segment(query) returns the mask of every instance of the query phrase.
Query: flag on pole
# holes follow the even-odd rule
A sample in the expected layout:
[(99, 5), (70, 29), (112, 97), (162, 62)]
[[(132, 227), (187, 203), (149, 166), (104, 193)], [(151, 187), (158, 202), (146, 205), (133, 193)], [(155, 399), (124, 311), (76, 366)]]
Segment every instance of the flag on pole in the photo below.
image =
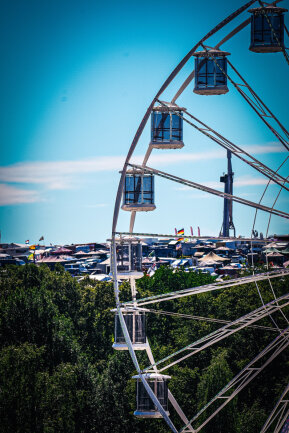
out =
[(44, 236), (41, 236), (39, 240), (39, 242), (44, 240)]
[(36, 245), (32, 245), (28, 248), (31, 250), (35, 250), (36, 249)]
[(179, 241), (183, 241), (184, 239), (184, 228), (181, 229), (177, 231), (177, 235), (180, 236), (177, 240)]
[(25, 244), (29, 244), (29, 240), (27, 240), (26, 239)]
[(201, 236), (200, 231), (200, 227), (198, 225), (198, 236), (200, 237)]
[(175, 233), (177, 236), (178, 232), (177, 234), (177, 229), (175, 227)]
[(194, 236), (193, 232), (193, 228), (191, 226), (190, 228), (192, 237), (193, 236)]

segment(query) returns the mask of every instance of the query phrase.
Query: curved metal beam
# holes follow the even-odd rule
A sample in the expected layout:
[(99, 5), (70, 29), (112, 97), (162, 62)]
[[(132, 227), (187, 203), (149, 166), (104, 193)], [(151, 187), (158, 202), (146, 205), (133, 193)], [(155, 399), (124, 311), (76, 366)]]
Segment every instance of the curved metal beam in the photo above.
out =
[(156, 100), (163, 92), (190, 58), (192, 54), (202, 43), (253, 4), (257, 0), (250, 0), (250, 1), (230, 15), (216, 26), (197, 44), (191, 50), (183, 59), (166, 80), (148, 108), (139, 126), (131, 145), (123, 167), (116, 198), (112, 226), (112, 264), (114, 284), (114, 290), (117, 307), (117, 310), (123, 332), (131, 357), (146, 390), (152, 400), (157, 407), (172, 431), (176, 433), (176, 430), (170, 419), (166, 414), (163, 408), (146, 381), (141, 374), (137, 359), (134, 352), (130, 338), (120, 307), (119, 293), (117, 277), (116, 258), (115, 232), (117, 223), (123, 186), (128, 164), (149, 117)]
[(137, 359), (133, 349), (131, 340), (128, 331), (120, 306), (118, 285), (117, 278), (116, 254), (116, 250), (115, 239), (113, 239), (111, 251), (112, 255), (112, 269), (114, 280), (115, 286), (114, 284), (116, 302), (117, 306), (117, 312), (120, 322), (123, 334), (131, 357), (134, 365), (141, 380), (149, 396), (159, 411), (170, 428), (172, 432), (177, 433), (177, 430), (159, 401), (156, 397), (154, 393), (148, 383), (143, 376)]
[[(238, 33), (250, 23), (250, 18), (249, 18), (243, 22), (238, 26), (234, 29), (217, 44), (214, 48), (215, 49), (219, 49), (223, 44), (229, 40)], [(191, 73), (184, 82), (171, 101), (171, 103), (175, 103), (176, 101), (190, 83), (194, 78), (195, 74), (195, 71), (192, 71)], [(274, 5), (284, 0), (277, 0), (272, 3), (269, 5)], [(286, 31), (287, 31), (286, 25), (285, 27)]]
[(112, 233), (114, 233), (116, 228), (118, 216), (120, 205), (121, 195), (123, 190), (124, 180), (126, 174), (127, 166), (133, 153), (136, 146), (148, 119), (155, 102), (164, 91), (187, 62), (191, 57), (192, 55), (200, 45), (239, 15), (245, 10), (257, 1), (255, 0), (251, 0), (224, 19), (200, 40), (188, 53), (181, 61), (169, 76), (160, 89), (154, 98), (147, 110), (139, 126), (131, 145), (123, 167), (121, 178), (119, 184), (115, 205), (112, 228)]

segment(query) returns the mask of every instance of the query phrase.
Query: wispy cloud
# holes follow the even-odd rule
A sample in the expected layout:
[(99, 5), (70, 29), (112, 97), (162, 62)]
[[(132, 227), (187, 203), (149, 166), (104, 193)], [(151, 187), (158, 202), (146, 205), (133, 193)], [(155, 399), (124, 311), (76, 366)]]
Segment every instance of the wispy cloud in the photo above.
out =
[[(62, 190), (76, 188), (80, 178), (90, 173), (121, 170), (125, 160), (125, 156), (102, 156), (102, 157), (71, 161), (26, 162), (0, 167), (0, 182), (2, 182), (0, 192), (0, 205), (6, 204), (29, 203), (40, 201), (40, 195), (35, 191), (17, 188), (9, 184), (37, 185), (47, 190)], [(224, 159), (224, 149), (216, 148), (216, 151), (204, 152), (163, 152), (153, 153), (150, 158), (148, 165), (154, 167), (160, 167), (185, 163), (193, 161), (206, 161), (220, 159)], [(257, 145), (243, 146), (249, 153), (256, 154), (281, 153), (285, 150), (277, 143), (269, 143), (265, 145)], [(247, 177), (235, 178), (234, 183), (235, 187), (241, 187), (255, 185), (265, 185), (267, 179)], [(207, 182), (206, 185), (215, 188), (220, 189), (220, 182)], [(134, 163), (141, 164), (143, 160), (143, 156), (135, 156), (132, 160)], [(93, 207), (104, 207), (102, 203)], [(191, 189), (186, 187), (181, 187), (180, 190)]]
[[(72, 161), (27, 162), (0, 167), (0, 182), (14, 183), (41, 184), (53, 190), (70, 188), (76, 175), (106, 171), (120, 170), (122, 168), (125, 158), (124, 156), (104, 156), (102, 157)], [(153, 154), (150, 159), (148, 165), (157, 166), (162, 166), (174, 164), (178, 164), (191, 161), (211, 160), (224, 158), (224, 150), (220, 149), (214, 151), (208, 152), (177, 153), (173, 152), (164, 152)], [(277, 144), (272, 144), (263, 146), (258, 145), (250, 146), (244, 146), (245, 149), (254, 154), (275, 153), (283, 152), (283, 148)], [(137, 156), (132, 158), (134, 163), (141, 164), (143, 157)]]
[(259, 154), (278, 153), (285, 153), (288, 151), (278, 142), (271, 142), (264, 145), (248, 145), (240, 146), (242, 149), (251, 154), (255, 155)]
[(124, 162), (124, 157), (111, 157), (104, 157), (75, 161), (38, 162), (20, 163), (4, 167), (0, 167), (0, 181), (10, 183), (42, 184), (43, 185), (50, 189), (65, 189), (70, 188), (75, 175), (104, 171), (119, 170)]
[[(94, 158), (75, 161), (36, 162), (19, 163), (7, 166), (0, 167), (0, 182), (14, 183), (41, 184), (50, 189), (65, 189), (70, 188), (76, 175), (79, 175), (104, 171), (115, 171), (119, 170), (123, 167), (125, 156), (103, 156), (105, 157)], [(182, 163), (188, 161), (207, 160), (225, 157), (221, 149), (214, 152), (188, 153), (175, 154), (162, 152), (158, 154), (152, 155), (149, 161), (150, 165), (159, 166)], [(141, 164), (143, 159), (140, 155), (133, 158), (133, 162), (137, 164)]]
[(36, 191), (17, 188), (16, 187), (4, 184), (0, 184), (0, 206), (11, 205), (25, 203), (32, 203), (42, 200)]
[(269, 180), (270, 179), (258, 177), (243, 176), (241, 177), (237, 177), (234, 181), (234, 186), (237, 187), (250, 186), (267, 185), (267, 184)]

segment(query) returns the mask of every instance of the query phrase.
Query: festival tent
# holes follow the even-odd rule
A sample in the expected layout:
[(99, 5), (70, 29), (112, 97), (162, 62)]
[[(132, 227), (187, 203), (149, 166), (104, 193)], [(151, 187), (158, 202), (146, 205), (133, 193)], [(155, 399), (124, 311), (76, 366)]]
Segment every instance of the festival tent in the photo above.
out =
[(228, 261), (228, 259), (219, 256), (213, 252), (212, 251), (200, 259), (199, 260), (199, 264), (202, 265), (206, 264), (206, 265), (210, 264), (211, 265), (215, 265), (220, 264), (225, 261)]
[(231, 251), (231, 249), (225, 246), (221, 246), (217, 248), (215, 248), (215, 251)]
[(274, 247), (270, 247), (268, 248), (267, 248), (264, 250), (263, 251), (264, 254), (269, 253), (279, 253), (279, 250)]

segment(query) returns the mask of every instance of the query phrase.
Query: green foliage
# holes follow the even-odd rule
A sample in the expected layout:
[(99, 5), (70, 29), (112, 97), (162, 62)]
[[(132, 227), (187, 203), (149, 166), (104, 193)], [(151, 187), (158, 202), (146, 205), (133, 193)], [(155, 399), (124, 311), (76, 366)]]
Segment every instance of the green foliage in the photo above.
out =
[(88, 431), (94, 432), (97, 431), (95, 425), (96, 417), (95, 419), (96, 397), (95, 392), (97, 381), (97, 374), (95, 369), (90, 366), (86, 366), (79, 362), (75, 364), (59, 364), (52, 374), (45, 372), (40, 375), (37, 384), (37, 390), (40, 398), (39, 407), (39, 411), (42, 415), (43, 429), (44, 433), (64, 433), (68, 432), (75, 433), (80, 433)]
[(152, 277), (145, 276), (137, 281), (138, 292), (140, 297), (144, 297), (152, 295), (185, 289), (186, 288), (195, 287), (213, 282), (214, 278), (209, 275), (211, 274), (203, 274), (199, 272), (185, 272), (182, 270), (177, 270), (172, 273), (172, 269), (167, 266), (161, 266), (155, 273)]
[(237, 422), (236, 433), (243, 433), (246, 431), (259, 432), (265, 421), (268, 416), (268, 412), (266, 415), (266, 412), (262, 406), (258, 397), (251, 406), (244, 404), (237, 416)]
[[(198, 407), (199, 411), (208, 402), (233, 378), (233, 374), (227, 362), (228, 352), (226, 349), (221, 349), (214, 352), (210, 363), (208, 367), (204, 369), (201, 375), (197, 390)], [(214, 431), (217, 433), (221, 433), (225, 431), (235, 430), (234, 421), (234, 415), (236, 407), (236, 400), (234, 400), (232, 404), (217, 415), (214, 421)], [(203, 431), (210, 431), (210, 426)], [(205, 417), (201, 417), (201, 421), (205, 421)]]
[[(169, 431), (163, 420), (136, 419), (133, 415), (135, 407), (135, 381), (130, 378), (135, 372), (128, 352), (114, 352), (112, 348), (114, 325), (114, 315), (111, 311), (115, 304), (112, 284), (92, 281), (86, 278), (79, 283), (58, 265), (52, 273), (46, 266), (27, 265), (21, 267), (9, 266), (1, 270), (0, 291), (0, 433), (143, 433), (164, 433)], [(163, 311), (185, 315), (203, 316), (231, 321), (259, 307), (260, 299), (255, 285), (250, 284), (159, 303), (152, 306), (157, 312), (147, 313), (147, 332), (155, 359), (160, 359), (212, 332), (223, 325), (206, 321), (161, 314)], [(224, 340), (217, 348), (213, 346), (171, 367), (168, 372), (171, 376), (170, 389), (188, 417), (192, 417), (276, 336), (276, 332), (248, 328)], [(244, 390), (201, 431), (211, 432), (214, 425), (214, 432), (255, 433), (259, 430), (288, 381), (289, 362), (285, 351), (259, 375), (253, 385)], [(199, 286), (215, 281), (209, 274), (179, 271), (173, 272), (167, 267), (161, 267), (152, 278), (145, 276), (137, 281), (138, 298)], [(282, 296), (288, 285), (288, 278), (273, 281), (276, 296)], [(272, 300), (272, 291), (267, 281), (259, 284), (265, 303)], [(131, 299), (129, 283), (123, 283), (120, 289), (120, 297), (122, 301)], [(147, 354), (140, 352), (137, 357), (142, 368), (148, 365)], [(276, 319), (281, 328), (288, 326), (282, 315), (276, 312)], [(170, 409), (173, 422), (178, 428), (182, 427), (178, 416)], [(270, 326), (272, 322), (268, 319), (259, 324)]]
[(38, 418), (39, 412), (37, 390), (37, 383), (39, 374), (43, 371), (44, 365), (43, 353), (45, 349), (28, 343), (25, 343), (18, 346), (11, 345), (2, 349), (0, 353), (0, 408), (1, 420), (0, 429), (1, 433), (15, 433), (37, 431)]

